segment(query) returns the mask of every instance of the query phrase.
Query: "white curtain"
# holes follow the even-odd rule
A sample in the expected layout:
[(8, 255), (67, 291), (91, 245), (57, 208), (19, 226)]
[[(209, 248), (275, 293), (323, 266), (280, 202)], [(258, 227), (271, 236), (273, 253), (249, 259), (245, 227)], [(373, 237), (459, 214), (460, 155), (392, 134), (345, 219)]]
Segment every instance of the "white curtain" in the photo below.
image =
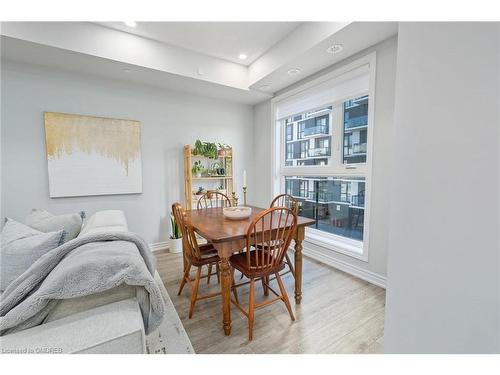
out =
[(369, 65), (367, 64), (333, 78), (288, 97), (276, 103), (276, 119), (280, 120), (284, 118), (326, 105), (358, 95), (363, 92), (368, 92), (369, 88)]

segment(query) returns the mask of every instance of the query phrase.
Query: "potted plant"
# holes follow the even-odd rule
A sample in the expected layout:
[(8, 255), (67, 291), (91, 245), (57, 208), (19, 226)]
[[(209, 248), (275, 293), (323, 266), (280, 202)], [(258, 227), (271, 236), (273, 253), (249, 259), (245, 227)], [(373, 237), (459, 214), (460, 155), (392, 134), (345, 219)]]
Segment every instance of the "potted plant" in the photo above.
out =
[(173, 215), (171, 214), (170, 218), (172, 230), (172, 234), (170, 235), (169, 244), (169, 251), (172, 253), (177, 253), (182, 252), (182, 237), (179, 226), (178, 225)]
[(204, 194), (205, 193), (205, 189), (204, 188), (200, 186), (196, 192), (193, 194), (198, 197)]
[(195, 156), (203, 156), (204, 152), (204, 147), (203, 143), (199, 140), (197, 140), (196, 139), (195, 146), (192, 150), (192, 155)]
[(205, 142), (204, 145), (204, 156), (211, 159), (216, 159), (217, 157), (217, 146), (215, 143)]
[(192, 173), (195, 174), (196, 177), (199, 178), (201, 177), (202, 168), (202, 164), (200, 160), (197, 161), (196, 160), (192, 168)]
[(223, 157), (221, 158), (228, 156), (228, 151), (230, 148), (230, 146), (226, 144), (220, 143), (218, 143), (218, 157)]
[(207, 142), (203, 142), (199, 139), (195, 142), (195, 146), (192, 150), (192, 155), (195, 156), (203, 156), (212, 159), (216, 159), (218, 150), (217, 146), (215, 143)]

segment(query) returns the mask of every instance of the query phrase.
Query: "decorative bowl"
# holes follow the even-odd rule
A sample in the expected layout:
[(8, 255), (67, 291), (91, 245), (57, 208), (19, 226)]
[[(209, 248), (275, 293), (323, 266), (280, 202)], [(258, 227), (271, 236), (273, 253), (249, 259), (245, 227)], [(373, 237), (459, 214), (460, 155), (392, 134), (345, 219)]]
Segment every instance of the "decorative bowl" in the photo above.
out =
[(239, 206), (235, 206), (237, 207), (229, 207), (223, 208), (223, 214), (227, 219), (234, 220), (242, 220), (247, 218), (251, 216), (252, 211), (251, 207)]

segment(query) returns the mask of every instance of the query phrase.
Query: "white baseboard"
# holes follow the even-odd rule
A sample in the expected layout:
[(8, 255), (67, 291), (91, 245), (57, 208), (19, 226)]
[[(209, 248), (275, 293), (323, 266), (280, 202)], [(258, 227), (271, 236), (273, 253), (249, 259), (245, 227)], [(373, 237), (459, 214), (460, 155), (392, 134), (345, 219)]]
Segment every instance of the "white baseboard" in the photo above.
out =
[(149, 244), (151, 251), (154, 252), (158, 251), (167, 250), (169, 249), (169, 243), (168, 241), (164, 241), (164, 242), (153, 243)]
[(317, 250), (307, 249), (304, 247), (302, 251), (304, 255), (321, 262), (345, 272), (357, 277), (361, 279), (385, 289), (386, 287), (386, 277), (377, 274), (333, 257)]

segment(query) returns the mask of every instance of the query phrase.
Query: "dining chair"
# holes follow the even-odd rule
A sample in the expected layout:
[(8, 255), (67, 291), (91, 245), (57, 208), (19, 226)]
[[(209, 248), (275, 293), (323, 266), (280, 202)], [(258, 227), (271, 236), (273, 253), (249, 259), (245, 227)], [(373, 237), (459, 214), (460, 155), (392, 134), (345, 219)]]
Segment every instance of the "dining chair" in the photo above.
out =
[[(248, 319), (248, 337), (250, 342), (253, 336), (254, 313), (256, 309), (266, 306), (279, 300), (283, 301), (293, 322), (295, 319), (286, 290), (279, 273), (285, 266), (283, 261), (296, 228), (297, 222), (297, 214), (292, 210), (285, 207), (271, 207), (254, 218), (247, 231), (245, 249), (240, 253), (232, 255), (229, 259), (232, 269), (232, 289), (235, 297), (231, 301)], [(239, 302), (236, 288), (245, 284), (235, 285), (234, 274), (235, 269), (241, 272), (250, 280), (248, 312), (243, 308)], [(255, 281), (261, 279), (267, 288), (277, 297), (255, 304)], [(280, 290), (280, 294), (270, 286), (268, 281), (270, 275), (274, 275)]]
[[(224, 194), (220, 192), (216, 191), (208, 191), (203, 194), (200, 198), (197, 203), (197, 208), (198, 210), (202, 209), (224, 207), (231, 207), (231, 200)], [(208, 265), (208, 272), (207, 285), (210, 281), (210, 277), (212, 274), (212, 265)], [(216, 269), (217, 274), (219, 275), (219, 267), (217, 264)], [(197, 238), (202, 239), (202, 237), (200, 236)]]
[(216, 191), (208, 191), (203, 194), (200, 198), (197, 203), (197, 209), (212, 208), (227, 207), (231, 207), (231, 201), (228, 196), (220, 192)]
[[(183, 274), (177, 296), (180, 295), (185, 284), (189, 283), (192, 289), (189, 313), (189, 319), (191, 319), (193, 314), (195, 305), (198, 300), (214, 297), (221, 294), (221, 292), (210, 293), (202, 296), (198, 296), (200, 280), (203, 278), (209, 278), (211, 275), (212, 265), (216, 265), (218, 283), (220, 283), (220, 274), (218, 266), (220, 259), (215, 248), (210, 244), (198, 245), (196, 235), (190, 223), (186, 220), (185, 211), (179, 203), (173, 203), (172, 209), (175, 219), (181, 230), (183, 241), (183, 245), (187, 263), (183, 271)], [(196, 274), (194, 279), (191, 279), (190, 274), (192, 266), (196, 267)], [(207, 275), (201, 276), (202, 266), (208, 266), (208, 271)]]
[[(290, 208), (297, 216), (299, 212), (299, 201), (290, 194), (280, 194), (273, 199), (270, 205), (270, 207), (280, 206)], [(288, 270), (280, 275), (282, 276), (288, 273), (292, 273), (292, 274), (295, 279), (295, 274), (294, 265), (289, 256), (287, 252), (285, 255), (285, 262), (288, 267)]]

